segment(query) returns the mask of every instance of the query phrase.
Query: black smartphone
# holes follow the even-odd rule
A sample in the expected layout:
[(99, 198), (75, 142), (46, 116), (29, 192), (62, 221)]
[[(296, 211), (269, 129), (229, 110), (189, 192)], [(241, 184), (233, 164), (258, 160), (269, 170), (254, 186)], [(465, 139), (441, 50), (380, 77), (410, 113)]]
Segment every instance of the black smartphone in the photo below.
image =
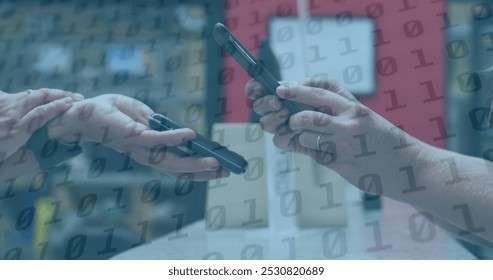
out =
[[(195, 139), (185, 142), (184, 146), (191, 151), (192, 151), (201, 156), (209, 157), (213, 157), (217, 159), (221, 165), (223, 167), (236, 174), (241, 174), (245, 172), (248, 166), (248, 162), (240, 155), (230, 150), (226, 147), (199, 134), (198, 133)], [(183, 128), (181, 125), (169, 118), (160, 114), (152, 114), (148, 120), (149, 124), (152, 129), (160, 131), (164, 131)]]
[[(276, 95), (276, 90), (280, 85), (277, 80), (242, 44), (222, 23), (216, 23), (214, 28), (213, 35), (218, 44), (235, 59), (236, 62), (253, 78), (265, 87), (267, 94)], [(297, 103), (289, 100), (281, 99), (281, 102), (284, 107), (288, 109), (291, 115), (303, 111), (303, 107)]]

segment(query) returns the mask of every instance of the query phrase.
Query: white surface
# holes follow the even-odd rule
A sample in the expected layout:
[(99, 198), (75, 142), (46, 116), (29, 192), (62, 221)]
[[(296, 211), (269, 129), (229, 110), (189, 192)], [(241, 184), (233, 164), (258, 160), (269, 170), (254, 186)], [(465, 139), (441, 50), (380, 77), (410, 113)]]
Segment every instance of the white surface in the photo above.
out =
[(297, 81), (306, 77), (324, 76), (334, 78), (350, 91), (357, 95), (372, 95), (376, 89), (374, 36), (374, 23), (373, 19), (355, 17), (339, 19), (335, 17), (316, 17), (309, 19), (305, 22), (293, 17), (274, 17), (270, 20), (269, 29), (269, 42), (280, 66), (282, 80)]
[[(132, 249), (114, 257), (114, 259), (474, 259), (474, 257), (457, 242), (448, 237), (437, 227), (431, 227), (436, 234), (430, 241), (420, 242), (413, 239), (408, 226), (409, 218), (417, 211), (407, 206), (396, 202), (385, 200), (383, 210), (364, 211), (358, 190), (348, 186), (346, 190), (348, 213), (349, 218), (347, 227), (297, 228), (295, 232), (288, 234), (278, 233), (274, 235), (268, 228), (247, 229), (235, 228), (226, 228), (216, 231), (206, 230), (204, 221), (199, 221), (181, 229), (179, 234), (186, 234), (183, 238), (175, 239), (175, 232), (160, 238), (146, 245)], [(372, 250), (375, 246), (375, 236), (373, 227), (369, 227), (367, 223), (379, 222), (380, 226), (382, 244), (391, 246), (381, 250)]]

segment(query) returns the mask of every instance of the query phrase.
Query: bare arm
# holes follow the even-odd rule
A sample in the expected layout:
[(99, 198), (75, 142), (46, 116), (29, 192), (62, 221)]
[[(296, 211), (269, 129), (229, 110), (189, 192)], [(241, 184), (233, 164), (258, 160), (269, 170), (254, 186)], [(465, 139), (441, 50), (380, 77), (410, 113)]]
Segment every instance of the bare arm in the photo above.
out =
[[(195, 132), (190, 129), (183, 129), (161, 132), (150, 129), (147, 124), (147, 119), (153, 112), (149, 107), (137, 100), (119, 94), (106, 94), (94, 98), (73, 102), (68, 105), (63, 101), (52, 102), (46, 105), (44, 109), (36, 112), (43, 114), (49, 109), (61, 107), (56, 115), (50, 110), (50, 118), (42, 118), (43, 122), (36, 122), (40, 127), (51, 120), (48, 126), (49, 137), (66, 143), (77, 142), (94, 142), (103, 144), (119, 152), (125, 153), (142, 164), (147, 165), (179, 178), (189, 180), (207, 180), (229, 176), (229, 172), (222, 169), (216, 159), (201, 157), (181, 157), (173, 153), (169, 148), (177, 146), (195, 137)], [(0, 143), (9, 143), (18, 150), (14, 153), (8, 153), (0, 150), (0, 185), (6, 184), (10, 180), (16, 178), (39, 165), (34, 156), (29, 150), (19, 149), (27, 140), (29, 136), (24, 130), (20, 130), (19, 134), (22, 141), (17, 141), (12, 137), (4, 137), (5, 141), (0, 138)], [(10, 147), (4, 151), (12, 151)], [(61, 94), (56, 90), (57, 96)], [(24, 94), (23, 97), (31, 95)]]
[(25, 145), (32, 133), (44, 125), (70, 108), (76, 102), (84, 99), (82, 95), (55, 89), (39, 89), (10, 94), (0, 91), (0, 185), (8, 184), (8, 182), (27, 172), (38, 165), (34, 156), (30, 151), (25, 149)]
[(395, 199), (408, 203), (416, 207), (432, 213), (452, 226), (448, 226), (442, 222), (442, 226), (458, 237), (467, 240), (478, 243), (476, 236), (493, 243), (493, 222), (492, 218), (493, 202), (493, 163), (481, 159), (462, 155), (430, 146), (426, 146), (417, 158), (415, 165), (417, 170), (416, 177), (420, 185), (426, 188), (421, 191), (398, 195)]
[(483, 160), (432, 147), (407, 134), (359, 102), (347, 91), (334, 81), (326, 80), (309, 80), (301, 84), (287, 84), (278, 88), (277, 93), (279, 97), (292, 100), (305, 105), (307, 110), (289, 117), (276, 96), (265, 96), (262, 87), (254, 81), (249, 82), (246, 87), (247, 95), (254, 100), (254, 111), (263, 116), (260, 120), (261, 125), (265, 130), (274, 134), (274, 142), (278, 147), (309, 156), (322, 165), (334, 170), (355, 186), (364, 191), (385, 196), (409, 204), (436, 216), (438, 223), (453, 234), (465, 239), (483, 239), (488, 241), (483, 243), (493, 242), (493, 221), (491, 217), (493, 210), (493, 164)]

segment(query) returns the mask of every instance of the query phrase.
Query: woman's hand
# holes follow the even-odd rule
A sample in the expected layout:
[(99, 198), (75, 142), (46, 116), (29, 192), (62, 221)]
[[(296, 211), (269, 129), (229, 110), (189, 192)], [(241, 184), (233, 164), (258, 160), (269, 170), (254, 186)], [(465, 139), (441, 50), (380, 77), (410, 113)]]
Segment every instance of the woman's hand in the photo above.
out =
[[(334, 170), (355, 186), (366, 192), (382, 195), (412, 205), (420, 211), (431, 213), (440, 226), (457, 236), (482, 245), (493, 243), (493, 233), (491, 219), (491, 206), (493, 202), (493, 193), (491, 189), (493, 164), (482, 159), (458, 154), (428, 145), (412, 137), (393, 125), (373, 111), (357, 101), (350, 93), (333, 81), (327, 80), (309, 80), (299, 84), (285, 84), (277, 89), (277, 96), (266, 96), (261, 85), (253, 81), (248, 83), (246, 89), (247, 95), (254, 100), (253, 107), (256, 112), (263, 116), (259, 121), (264, 129), (275, 134), (274, 141), (276, 145), (282, 148), (310, 156), (319, 163)], [(306, 105), (308, 110), (289, 116), (279, 101), (279, 97)]]
[(74, 102), (84, 99), (82, 95), (55, 89), (40, 89), (38, 90), (30, 90), (13, 94), (8, 94), (0, 91), (0, 162), (9, 157), (13, 154), (28, 141), (32, 133), (54, 118), (61, 114), (70, 108)]
[[(365, 191), (389, 196), (398, 199), (402, 192), (401, 187), (408, 186), (408, 176), (411, 169), (415, 167), (414, 162), (422, 147), (419, 141), (408, 135), (362, 104), (351, 94), (334, 81), (330, 80), (307, 80), (299, 84), (285, 83), (277, 89), (277, 96), (265, 95), (263, 87), (255, 81), (250, 81), (246, 87), (247, 96), (254, 100), (253, 105), (255, 112), (261, 115), (260, 123), (264, 130), (275, 134), (274, 143), (280, 148), (310, 156), (317, 162), (332, 169), (356, 186)], [(305, 106), (308, 109), (290, 117), (279, 101), (279, 97), (297, 102)]]
[(125, 153), (142, 164), (151, 166), (176, 177), (192, 180), (208, 180), (229, 175), (228, 171), (221, 169), (217, 160), (210, 157), (180, 157), (169, 149), (196, 137), (195, 132), (188, 128), (161, 132), (150, 129), (148, 125), (148, 117), (154, 113), (149, 107), (137, 100), (119, 94), (106, 94), (97, 97), (85, 100), (76, 104), (58, 119), (52, 122), (49, 127), (50, 137), (66, 142), (87, 141), (101, 143), (121, 153)]

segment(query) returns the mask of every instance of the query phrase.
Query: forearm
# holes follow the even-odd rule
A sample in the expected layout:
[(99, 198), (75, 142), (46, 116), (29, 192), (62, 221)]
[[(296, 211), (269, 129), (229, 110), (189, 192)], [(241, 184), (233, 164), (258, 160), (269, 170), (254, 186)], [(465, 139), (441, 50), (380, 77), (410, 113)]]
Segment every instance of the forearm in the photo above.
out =
[(493, 164), (484, 160), (463, 155), (425, 145), (422, 151), (417, 158), (414, 167), (416, 171), (415, 176), (417, 185), (425, 188), (412, 192), (403, 193), (394, 199), (410, 204), (431, 213), (446, 222), (453, 226), (447, 228), (455, 231), (454, 226), (460, 229), (452, 233), (466, 239), (472, 234), (493, 242), (493, 226), (490, 209), (493, 204)]
[[(424, 213), (428, 213), (424, 216), (427, 217), (433, 223), (452, 235), (452, 236), (471, 243), (485, 247), (493, 248), (493, 242), (490, 241), (473, 233), (465, 235), (459, 235), (459, 232), (463, 231), (463, 229), (456, 226), (447, 221), (440, 218), (438, 216), (432, 215), (428, 212)], [(417, 209), (421, 212), (424, 212), (424, 211)]]

